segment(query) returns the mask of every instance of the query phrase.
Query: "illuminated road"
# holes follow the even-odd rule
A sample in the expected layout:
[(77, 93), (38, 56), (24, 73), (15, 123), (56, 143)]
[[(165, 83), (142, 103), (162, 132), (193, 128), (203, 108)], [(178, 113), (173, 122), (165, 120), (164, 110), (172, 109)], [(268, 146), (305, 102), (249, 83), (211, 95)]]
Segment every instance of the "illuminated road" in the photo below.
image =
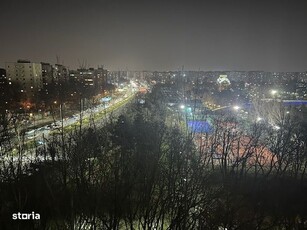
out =
[(73, 128), (80, 125), (80, 117), (82, 120), (82, 128), (89, 127), (90, 123), (89, 119), (99, 126), (104, 125), (107, 115), (112, 114), (116, 116), (120, 113), (122, 108), (135, 97), (137, 90), (136, 88), (133, 88), (128, 91), (120, 98), (114, 100), (110, 102), (108, 106), (101, 105), (81, 112), (81, 117), (80, 113), (73, 116), (67, 119), (59, 120), (53, 123), (55, 125), (55, 128), (50, 128), (46, 126), (39, 128), (31, 130), (25, 133), (25, 141), (27, 145), (33, 146), (27, 150), (23, 150), (21, 156), (18, 152), (17, 147), (10, 152), (8, 152), (0, 158), (2, 165), (17, 164), (22, 161), (22, 165), (27, 165), (35, 161), (41, 161), (52, 158), (44, 156), (38, 156), (36, 153), (37, 150), (44, 147), (50, 136), (60, 134), (63, 129), (64, 134), (69, 128)]

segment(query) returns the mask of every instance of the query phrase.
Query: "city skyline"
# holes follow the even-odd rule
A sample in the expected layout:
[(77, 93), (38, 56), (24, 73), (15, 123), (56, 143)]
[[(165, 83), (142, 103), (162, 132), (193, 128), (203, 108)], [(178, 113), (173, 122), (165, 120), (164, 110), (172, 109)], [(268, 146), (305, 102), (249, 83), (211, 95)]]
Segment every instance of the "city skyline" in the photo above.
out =
[(104, 65), (111, 70), (119, 69), (140, 70), (178, 70), (183, 64), (186, 69), (208, 71), (212, 70), (235, 71), (260, 70), (278, 72), (298, 72), (307, 70), (307, 47), (304, 43), (307, 39), (307, 33), (305, 27), (307, 20), (305, 13), (307, 5), (304, 1), (235, 1), (231, 3), (224, 1), (157, 1), (153, 2), (145, 1), (92, 1), (88, 2), (76, 1), (38, 1), (34, 0), (21, 3), (17, 1), (6, 1), (2, 4), (4, 9), (0, 16), (0, 22), (2, 50), (0, 54), (0, 67), (4, 67), (5, 62), (13, 62), (19, 59), (28, 59), (34, 62), (45, 62), (56, 63), (56, 56), (60, 58), (60, 63), (65, 65), (72, 69), (77, 69), (81, 63), (86, 62), (89, 68)]

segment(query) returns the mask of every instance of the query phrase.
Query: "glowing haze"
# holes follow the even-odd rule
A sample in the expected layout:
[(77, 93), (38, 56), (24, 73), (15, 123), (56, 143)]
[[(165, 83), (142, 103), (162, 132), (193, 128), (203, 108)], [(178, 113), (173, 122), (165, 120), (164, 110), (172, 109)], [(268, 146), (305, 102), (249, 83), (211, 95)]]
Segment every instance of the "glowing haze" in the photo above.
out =
[(86, 61), (89, 66), (96, 67), (103, 64), (109, 69), (117, 69), (160, 70), (177, 69), (183, 64), (186, 69), (217, 70), (255, 70), (278, 71), (307, 71), (307, 15), (307, 6), (306, 1), (299, 1), (272, 0), (268, 1), (236, 0), (232, 1), (226, 0), (203, 1), (187, 0), (158, 0), (154, 1), (138, 0), (92, 0), (86, 1), (74, 0), (56, 1), (31, 0), (27, 1), (13, 0), (3, 0), (1, 4), (0, 22), (1, 36), (0, 68), (5, 62), (14, 61), (20, 58), (55, 63), (56, 56), (60, 56), (60, 62), (72, 68), (77, 68), (80, 62)]

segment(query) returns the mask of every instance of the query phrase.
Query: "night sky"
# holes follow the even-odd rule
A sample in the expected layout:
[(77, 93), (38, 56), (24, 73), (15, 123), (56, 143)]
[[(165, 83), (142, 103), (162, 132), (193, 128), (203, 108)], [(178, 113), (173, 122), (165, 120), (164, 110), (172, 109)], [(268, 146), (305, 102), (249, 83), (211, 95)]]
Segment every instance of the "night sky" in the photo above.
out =
[(190, 70), (254, 70), (277, 71), (307, 71), (307, 1), (262, 0), (223, 0), (202, 1), (184, 0), (158, 0), (152, 1), (138, 0), (61, 0), (57, 1), (33, 0), (2, 0), (0, 4), (0, 67), (6, 62), (15, 61), (20, 58), (29, 59), (35, 62), (45, 62), (56, 63), (56, 56), (60, 56), (60, 62), (72, 68), (79, 68), (79, 63), (86, 62), (88, 66), (95, 67), (102, 65), (112, 70), (118, 69), (143, 70), (177, 70), (183, 65)]

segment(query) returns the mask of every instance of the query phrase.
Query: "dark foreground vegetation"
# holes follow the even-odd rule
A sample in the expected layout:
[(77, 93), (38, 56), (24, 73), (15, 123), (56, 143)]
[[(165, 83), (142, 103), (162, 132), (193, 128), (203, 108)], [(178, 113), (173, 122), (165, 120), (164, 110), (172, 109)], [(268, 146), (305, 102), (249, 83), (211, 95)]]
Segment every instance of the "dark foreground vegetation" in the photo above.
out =
[[(228, 130), (220, 121), (216, 121), (214, 133), (203, 137), (201, 148), (196, 145), (196, 136), (186, 130), (179, 116), (177, 122), (169, 122), (168, 110), (164, 106), (158, 92), (154, 90), (143, 105), (137, 103), (128, 108), (125, 114), (111, 120), (103, 127), (98, 127), (93, 124), (90, 128), (73, 130), (48, 140), (46, 146), (37, 149), (36, 154), (44, 157), (49, 160), (38, 159), (26, 165), (19, 163), (1, 165), (0, 204), (0, 229), (182, 229), (303, 229), (307, 227), (307, 184), (305, 171), (307, 166), (306, 137), (293, 123), (286, 123), (278, 133), (267, 135), (270, 131), (258, 125), (252, 128), (253, 135), (244, 146), (236, 148), (244, 134), (238, 130)], [(29, 213), (33, 211), (40, 214), (41, 220), (12, 220), (12, 213)], [(271, 150), (266, 162), (261, 159), (260, 149)]]

